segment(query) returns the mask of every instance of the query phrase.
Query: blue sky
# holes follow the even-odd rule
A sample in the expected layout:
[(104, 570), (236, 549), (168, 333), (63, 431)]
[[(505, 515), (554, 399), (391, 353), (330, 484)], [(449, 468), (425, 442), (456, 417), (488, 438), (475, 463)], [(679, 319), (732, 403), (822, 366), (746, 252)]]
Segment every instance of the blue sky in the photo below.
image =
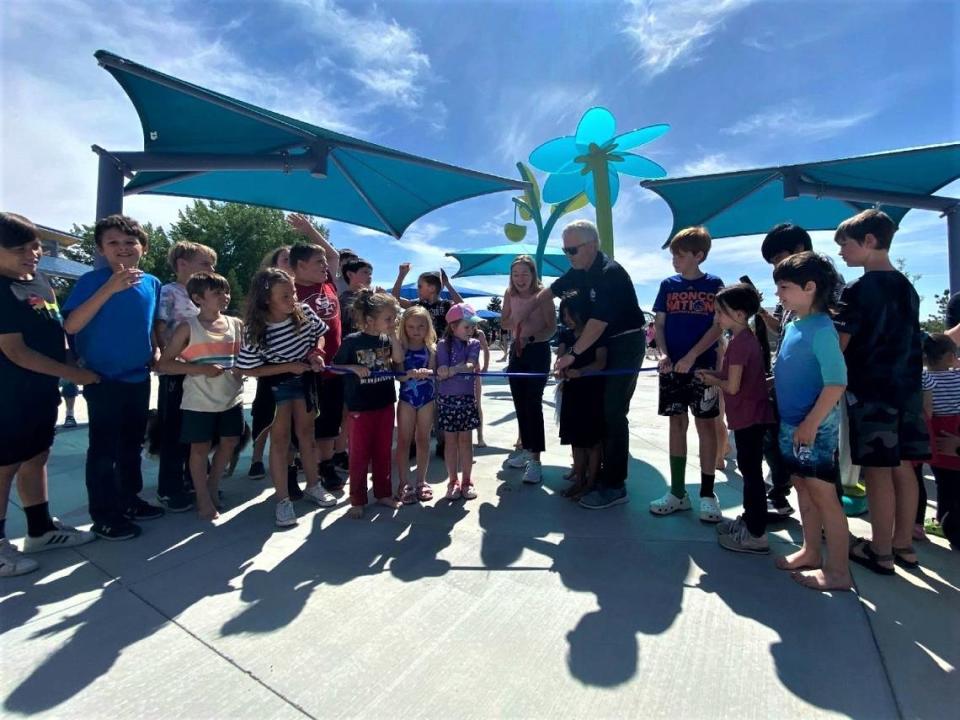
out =
[[(125, 94), (91, 56), (100, 47), (203, 86), (318, 124), (417, 154), (513, 177), (516, 163), (546, 139), (573, 133), (581, 113), (593, 104), (611, 108), (622, 131), (658, 122), (671, 123), (669, 134), (640, 150), (676, 176), (838, 157), (957, 140), (960, 123), (960, 5), (949, 0), (873, 1), (700, 0), (567, 2), (447, 0), (365, 3), (300, 0), (237, 2), (7, 0), (0, 4), (0, 89), (3, 104), (1, 206), (58, 228), (93, 219), (97, 165), (90, 144), (128, 151), (143, 147), (137, 117)], [(415, 223), (400, 241), (333, 222), (333, 240), (373, 259), (377, 281), (389, 284), (400, 261), (412, 260), (416, 270), (458, 266), (444, 252), (505, 243), (501, 226), (513, 218), (510, 194), (502, 193), (440, 209)], [(654, 194), (625, 181), (614, 214), (617, 255), (636, 281), (641, 304), (650, 306), (660, 279), (670, 273), (669, 256), (659, 249), (671, 225), (669, 209)], [(931, 212), (908, 213), (892, 252), (922, 277), (918, 289), (927, 299), (946, 286), (945, 222)], [(730, 281), (745, 273), (772, 289), (756, 237), (719, 239), (704, 268)], [(126, 211), (140, 219), (169, 224), (184, 200), (143, 195), (127, 200)], [(469, 285), (500, 290), (504, 278), (469, 278)], [(829, 234), (815, 235), (818, 248), (835, 254)], [(960, 182), (941, 192), (957, 196)]]

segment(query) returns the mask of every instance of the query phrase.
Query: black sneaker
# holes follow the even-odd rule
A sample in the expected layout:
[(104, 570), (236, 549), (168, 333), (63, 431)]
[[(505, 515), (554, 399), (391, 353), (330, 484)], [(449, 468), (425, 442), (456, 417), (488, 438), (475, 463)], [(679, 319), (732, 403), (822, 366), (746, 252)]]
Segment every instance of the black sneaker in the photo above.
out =
[(64, 429), (76, 428), (78, 424), (75, 418), (71, 415), (67, 415), (63, 424)]
[(91, 530), (96, 536), (104, 540), (111, 541), (120, 541), (132, 539), (137, 537), (141, 534), (142, 530), (139, 526), (131, 522), (122, 520), (115, 524), (95, 523), (92, 525)]
[(329, 460), (320, 462), (319, 469), (319, 475), (322, 486), (329, 491), (336, 491), (341, 489), (345, 486), (345, 481), (337, 471), (335, 466), (332, 460)]
[(255, 461), (251, 463), (251, 465), (247, 475), (252, 479), (260, 479), (266, 477), (266, 470), (263, 461)]
[(332, 459), (334, 466), (345, 471), (349, 469), (349, 462), (348, 453), (344, 451), (334, 453)]
[(775, 517), (784, 518), (793, 515), (795, 511), (786, 498), (778, 497), (767, 497), (767, 514)]
[(290, 465), (288, 468), (288, 474), (287, 478), (288, 486), (288, 495), (291, 500), (298, 500), (302, 498), (304, 494), (297, 481), (298, 471), (296, 465)]
[(128, 521), (144, 521), (156, 519), (165, 515), (163, 508), (152, 505), (137, 497), (134, 501), (130, 508), (125, 511), (124, 516)]
[(173, 513), (179, 513), (189, 511), (195, 506), (189, 495), (180, 495), (162, 496), (158, 495), (158, 503), (167, 511)]

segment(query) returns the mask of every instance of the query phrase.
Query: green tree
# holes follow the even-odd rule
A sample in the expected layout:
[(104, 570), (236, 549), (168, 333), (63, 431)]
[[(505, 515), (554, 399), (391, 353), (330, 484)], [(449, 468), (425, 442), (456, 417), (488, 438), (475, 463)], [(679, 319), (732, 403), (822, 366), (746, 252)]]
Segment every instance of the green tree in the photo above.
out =
[(951, 295), (948, 289), (944, 289), (941, 293), (935, 295), (935, 300), (937, 308), (936, 312), (929, 314), (928, 319), (920, 323), (922, 328), (929, 333), (944, 332), (946, 328), (946, 315), (947, 305)]
[(499, 296), (492, 296), (488, 304), (487, 309), (494, 312), (502, 313), (502, 298)]

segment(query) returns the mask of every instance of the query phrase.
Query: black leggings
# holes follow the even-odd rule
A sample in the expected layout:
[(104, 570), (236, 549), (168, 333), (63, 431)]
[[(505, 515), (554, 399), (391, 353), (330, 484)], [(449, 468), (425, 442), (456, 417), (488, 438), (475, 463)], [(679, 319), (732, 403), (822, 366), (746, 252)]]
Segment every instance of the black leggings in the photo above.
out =
[(744, 520), (749, 531), (755, 537), (762, 535), (766, 527), (766, 496), (762, 466), (764, 445), (764, 437), (767, 431), (767, 426), (758, 424), (734, 431), (738, 467), (743, 479), (743, 494)]
[[(545, 451), (545, 440), (543, 406), (543, 396), (547, 378), (545, 374), (543, 377), (528, 377), (510, 378), (509, 383), (517, 418), (522, 448), (530, 452), (538, 453)], [(525, 372), (548, 373), (550, 366), (550, 346), (548, 342), (526, 343), (519, 357), (515, 355), (512, 348), (507, 370), (511, 372)]]

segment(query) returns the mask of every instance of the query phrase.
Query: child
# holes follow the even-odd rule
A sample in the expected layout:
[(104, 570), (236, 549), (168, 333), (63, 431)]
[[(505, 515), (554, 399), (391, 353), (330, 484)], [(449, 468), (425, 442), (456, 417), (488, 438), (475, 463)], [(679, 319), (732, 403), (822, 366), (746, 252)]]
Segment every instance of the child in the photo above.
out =
[[(224, 471), (243, 432), (244, 420), (242, 409), (242, 381), (235, 368), (244, 326), (239, 319), (222, 315), (230, 302), (230, 286), (226, 279), (215, 273), (200, 272), (193, 275), (187, 282), (186, 291), (199, 310), (198, 316), (189, 318), (177, 327), (158, 364), (158, 369), (171, 377), (178, 376), (185, 378), (182, 383), (182, 402), (181, 441), (190, 446), (189, 466), (201, 519), (211, 520), (219, 517), (218, 486)], [(208, 472), (208, 458), (215, 439), (219, 442)]]
[[(490, 361), (490, 350), (489, 345), (485, 331), (478, 324), (474, 329), (473, 336), (480, 342), (481, 348), (482, 359), (480, 367), (480, 373), (484, 373), (488, 370)], [(482, 386), (482, 378), (479, 374), (476, 380), (476, 388), (475, 393), (480, 423), (477, 429), (477, 447), (486, 448), (483, 432)]]
[(279, 269), (266, 269), (254, 275), (248, 297), (243, 339), (236, 365), (245, 375), (268, 379), (276, 407), (276, 416), (270, 428), (270, 473), (276, 493), (275, 521), (278, 527), (289, 527), (298, 523), (290, 497), (287, 479), (288, 455), (292, 429), (298, 437), (307, 486), (303, 496), (322, 507), (336, 505), (336, 499), (318, 484), (316, 450), (314, 439), (314, 419), (316, 410), (315, 385), (308, 373), (322, 369), (322, 338), (327, 328), (311, 309), (297, 301), (293, 280), (289, 274)]
[[(333, 276), (329, 268), (337, 266), (337, 253), (322, 234), (317, 231), (305, 216), (294, 214), (288, 218), (295, 228), (314, 242), (294, 245), (290, 252), (290, 263), (293, 271), (298, 299), (312, 309), (329, 328), (324, 336), (323, 361), (330, 365), (341, 343), (341, 309)], [(343, 378), (327, 371), (317, 376), (317, 390), (319, 401), (319, 411), (315, 424), (315, 434), (320, 464), (318, 472), (322, 483), (327, 490), (336, 491), (343, 487), (344, 481), (337, 472), (332, 459), (336, 441), (340, 434), (343, 411)]]
[[(434, 420), (435, 400), (435, 385), (433, 377), (436, 366), (436, 346), (437, 340), (430, 315), (423, 307), (413, 306), (404, 311), (400, 324), (400, 342), (404, 352), (403, 369), (408, 374), (401, 379), (397, 415), (397, 443), (395, 456), (399, 477), (398, 495), (403, 504), (433, 500), (432, 490), (425, 480), (429, 464), (429, 439)], [(416, 488), (408, 483), (410, 442), (415, 435), (416, 443), (417, 475)]]
[(353, 315), (354, 302), (358, 292), (371, 286), (373, 268), (372, 264), (362, 258), (355, 258), (343, 264), (343, 272), (347, 285), (347, 289), (339, 295), (340, 307), (348, 309), (343, 314), (343, 337), (357, 331), (356, 320)]
[(348, 283), (346, 279), (344, 267), (349, 262), (358, 258), (358, 256), (352, 249), (346, 248), (340, 248), (338, 252), (339, 254), (339, 259), (335, 281), (337, 290), (338, 296), (345, 292), (348, 288)]
[[(161, 430), (157, 491), (159, 503), (170, 512), (183, 512), (192, 508), (193, 504), (185, 490), (185, 471), (189, 454), (189, 446), (181, 442), (181, 407), (184, 379), (184, 375), (160, 373), (159, 378), (158, 401), (158, 419)], [(168, 262), (176, 281), (162, 285), (157, 315), (156, 330), (161, 353), (165, 350), (178, 326), (197, 316), (199, 311), (187, 292), (186, 285), (192, 275), (200, 272), (213, 273), (217, 259), (215, 251), (202, 244), (183, 241), (173, 245), (168, 254)]]
[(64, 328), (71, 336), (79, 363), (102, 377), (99, 383), (83, 387), (89, 415), (89, 442), (86, 463), (86, 481), (93, 532), (105, 540), (127, 540), (138, 536), (142, 529), (134, 522), (154, 519), (164, 515), (163, 509), (149, 504), (138, 496), (143, 487), (141, 455), (148, 415), (150, 392), (150, 368), (159, 355), (154, 340), (154, 328), (161, 284), (156, 277), (142, 272), (137, 266), (149, 247), (149, 238), (137, 221), (124, 215), (112, 215), (98, 221), (93, 232), (97, 251), (107, 261), (107, 267), (94, 270), (80, 277), (64, 305)]
[(766, 531), (766, 503), (762, 464), (764, 435), (774, 420), (773, 408), (769, 400), (766, 377), (770, 367), (770, 353), (765, 324), (757, 319), (755, 335), (749, 327), (750, 318), (756, 318), (760, 307), (760, 297), (754, 286), (741, 283), (722, 289), (715, 298), (719, 326), (732, 334), (724, 355), (720, 371), (700, 370), (696, 374), (704, 384), (720, 388), (723, 392), (727, 421), (734, 434), (737, 451), (737, 464), (743, 479), (743, 499), (744, 513), (733, 521), (725, 520), (718, 525), (718, 541), (724, 548), (738, 552), (768, 554), (769, 546)]
[[(779, 443), (782, 457), (797, 490), (804, 539), (801, 550), (776, 560), (778, 569), (793, 571), (793, 578), (805, 587), (821, 590), (848, 590), (851, 585), (847, 555), (848, 527), (839, 497), (839, 474), (836, 460), (839, 422), (838, 402), (843, 395), (847, 374), (836, 331), (826, 310), (838, 277), (828, 258), (804, 251), (779, 263), (774, 272), (778, 297), (785, 309), (796, 316), (785, 328), (774, 369), (775, 387), (780, 416)], [(821, 559), (822, 536), (828, 545), (825, 560)]]
[(858, 539), (850, 547), (850, 559), (880, 574), (894, 574), (894, 562), (910, 569), (919, 565), (911, 543), (918, 501), (918, 488), (911, 461), (926, 460), (930, 455), (930, 440), (924, 420), (921, 384), (922, 358), (918, 295), (907, 278), (893, 267), (888, 253), (897, 226), (880, 210), (866, 210), (840, 224), (834, 236), (846, 265), (866, 269), (862, 277), (848, 284), (843, 290), (835, 320), (846, 359), (850, 379), (846, 394), (852, 462), (863, 467), (873, 540)]
[(650, 503), (650, 511), (658, 516), (692, 508), (685, 488), (686, 442), (689, 409), (694, 417), (698, 436), (701, 473), (700, 500), (700, 521), (719, 522), (722, 518), (714, 487), (717, 442), (715, 422), (719, 414), (719, 393), (716, 388), (705, 385), (693, 371), (700, 369), (715, 369), (717, 360), (716, 345), (721, 332), (715, 320), (715, 295), (724, 284), (719, 277), (702, 272), (700, 268), (711, 248), (711, 237), (703, 226), (680, 230), (670, 241), (674, 269), (679, 273), (662, 281), (654, 306), (658, 348), (663, 356), (659, 362), (659, 414), (670, 417), (669, 441), (671, 488), (660, 498)]
[[(446, 323), (446, 315), (454, 303), (462, 303), (463, 299), (452, 285), (445, 271), (441, 269), (439, 273), (431, 271), (421, 273), (418, 279), (417, 286), (418, 298), (412, 301), (401, 298), (401, 292), (403, 281), (411, 269), (411, 264), (407, 262), (400, 265), (398, 274), (392, 293), (403, 309), (415, 305), (419, 305), (425, 308), (430, 314), (433, 321), (435, 331), (439, 339), (445, 337)], [(448, 289), (451, 300), (440, 298), (443, 288)]]
[[(437, 347), (437, 375), (440, 380), (438, 404), (439, 427), (445, 437), (445, 462), (448, 474), (447, 499), (453, 501), (461, 497), (468, 501), (477, 497), (471, 478), (473, 457), (472, 448), (472, 431), (479, 426), (479, 417), (476, 404), (474, 378), (461, 376), (457, 373), (474, 373), (478, 368), (480, 342), (469, 337), (470, 327), (480, 321), (471, 305), (457, 302), (445, 315), (446, 334)], [(458, 480), (458, 467), (463, 480)]]
[[(574, 363), (562, 373), (563, 380), (560, 413), (560, 436), (561, 444), (573, 446), (573, 485), (563, 494), (567, 497), (577, 500), (594, 489), (600, 467), (601, 441), (603, 437), (603, 404), (604, 380), (603, 376), (583, 377), (583, 372), (603, 370), (606, 366), (606, 349), (602, 344), (594, 343), (584, 352), (576, 357)], [(567, 329), (560, 334), (558, 355), (564, 355), (572, 348), (581, 335), (590, 316), (590, 303), (586, 296), (576, 292), (561, 300), (559, 311), (561, 321)]]
[[(923, 347), (927, 365), (922, 377), (922, 385), (924, 397), (924, 411), (934, 437), (942, 435), (960, 433), (960, 370), (956, 369), (957, 346), (946, 334), (936, 333), (925, 339)], [(949, 512), (960, 513), (960, 458), (955, 454), (949, 455), (935, 451), (929, 462), (935, 478), (937, 494), (936, 522), (929, 525), (928, 529), (934, 534), (943, 535), (942, 524), (944, 516)]]
[(351, 507), (347, 517), (361, 519), (368, 500), (367, 473), (372, 464), (373, 489), (377, 504), (396, 509), (400, 504), (393, 496), (391, 473), (391, 452), (396, 391), (392, 369), (404, 363), (404, 353), (396, 334), (397, 306), (391, 295), (366, 288), (357, 291), (352, 314), (362, 324), (362, 330), (345, 337), (334, 361), (340, 368), (353, 372), (346, 377), (345, 394), (349, 426), (349, 475)]
[(27, 524), (27, 536), (24, 542), (24, 552), (28, 553), (83, 544), (96, 538), (93, 534), (61, 524), (50, 516), (47, 495), (46, 462), (54, 439), (59, 403), (58, 377), (79, 384), (96, 384), (100, 378), (92, 371), (66, 365), (65, 339), (54, 292), (37, 269), (43, 251), (36, 227), (24, 217), (10, 213), (0, 213), (0, 397), (4, 398), (0, 404), (0, 577), (20, 575), (37, 569), (38, 563), (22, 554), (5, 537), (5, 520), (11, 486), (15, 477)]

